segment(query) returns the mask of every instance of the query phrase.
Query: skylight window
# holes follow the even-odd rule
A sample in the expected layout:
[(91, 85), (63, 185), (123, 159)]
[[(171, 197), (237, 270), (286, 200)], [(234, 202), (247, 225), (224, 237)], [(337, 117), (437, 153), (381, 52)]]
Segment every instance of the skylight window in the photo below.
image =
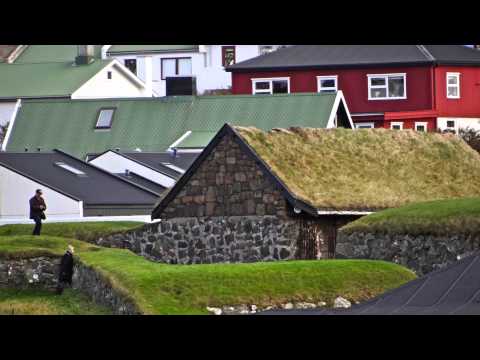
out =
[(96, 124), (96, 129), (110, 129), (111, 127), (115, 110), (114, 108), (104, 108), (106, 109), (101, 109), (98, 114), (98, 116)]
[(161, 163), (165, 166), (182, 174), (185, 173), (185, 170), (170, 163), (169, 163), (163, 162), (165, 163)]
[(86, 176), (86, 174), (82, 171), (74, 167), (63, 162), (55, 162), (55, 166), (56, 165), (78, 176)]

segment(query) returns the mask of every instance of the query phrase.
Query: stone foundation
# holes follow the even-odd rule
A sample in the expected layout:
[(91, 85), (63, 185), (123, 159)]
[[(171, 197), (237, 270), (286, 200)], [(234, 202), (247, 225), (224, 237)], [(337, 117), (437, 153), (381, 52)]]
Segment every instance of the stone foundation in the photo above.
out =
[(58, 270), (60, 262), (60, 258), (56, 257), (34, 257), (36, 258), (22, 259), (0, 259), (0, 287), (25, 288), (32, 288), (36, 287), (50, 289), (55, 289), (58, 281)]
[(397, 263), (407, 267), (414, 271), (419, 275), (423, 275), (452, 263), (463, 257), (471, 254), (480, 248), (480, 235), (447, 235), (443, 236), (423, 235), (418, 236), (404, 235), (396, 235), (361, 233), (344, 234), (340, 232), (337, 239), (336, 254), (350, 258), (359, 258), (385, 260)]
[(295, 219), (287, 220), (272, 216), (234, 216), (230, 217), (194, 218), (178, 218), (147, 225), (137, 230), (112, 235), (98, 239), (97, 244), (101, 246), (127, 248), (139, 255), (151, 260), (173, 264), (187, 264), (243, 262), (250, 262), (295, 259), (299, 232), (299, 224)]

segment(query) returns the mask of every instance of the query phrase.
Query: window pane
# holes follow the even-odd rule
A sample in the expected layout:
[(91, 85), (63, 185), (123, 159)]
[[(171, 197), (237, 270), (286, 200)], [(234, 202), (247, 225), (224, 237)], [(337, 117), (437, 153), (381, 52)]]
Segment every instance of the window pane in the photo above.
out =
[(183, 76), (190, 76), (192, 73), (192, 67), (191, 60), (190, 58), (188, 59), (178, 59), (178, 75)]
[(389, 97), (404, 97), (405, 92), (404, 85), (404, 78), (402, 77), (390, 77), (388, 82), (389, 88)]
[(124, 65), (125, 63), (125, 65), (132, 73), (137, 74), (137, 63), (136, 59), (125, 59)]
[(387, 88), (374, 88), (370, 90), (371, 96), (371, 98), (385, 98), (387, 94), (386, 89)]
[(458, 78), (455, 76), (449, 76), (448, 79), (448, 84), (456, 85), (457, 83)]
[(105, 109), (100, 111), (97, 121), (96, 127), (99, 128), (110, 128), (114, 110), (112, 109)]
[(227, 66), (235, 64), (235, 47), (222, 47), (224, 59), (223, 57), (223, 66)]
[(458, 97), (458, 87), (456, 86), (450, 86), (446, 89), (448, 89), (448, 96), (451, 97)]
[(416, 131), (423, 132), (425, 132), (425, 126), (423, 125), (417, 125), (416, 127)]
[(374, 86), (382, 86), (386, 85), (386, 83), (385, 78), (371, 78), (371, 85)]
[(451, 120), (450, 120), (448, 121), (447, 122), (447, 127), (451, 128), (455, 127), (455, 122)]
[(164, 78), (174, 76), (176, 75), (176, 59), (162, 59), (162, 77)]
[(334, 88), (336, 87), (336, 83), (335, 79), (322, 79), (324, 80), (320, 80), (321, 88)]
[(255, 89), (258, 90), (269, 90), (270, 88), (270, 82), (256, 82), (255, 85)]
[(275, 80), (277, 81), (273, 81), (273, 92), (274, 94), (283, 93), (288, 93), (288, 81), (284, 80)]
[(401, 126), (399, 125), (392, 125), (392, 129), (397, 130), (401, 130)]

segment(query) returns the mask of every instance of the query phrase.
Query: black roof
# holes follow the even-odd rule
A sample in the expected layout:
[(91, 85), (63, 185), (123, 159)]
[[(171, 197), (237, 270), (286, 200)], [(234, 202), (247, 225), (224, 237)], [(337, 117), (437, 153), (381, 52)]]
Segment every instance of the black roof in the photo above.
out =
[[(51, 152), (20, 153), (0, 152), (0, 164), (18, 173), (68, 196), (75, 199), (83, 201), (85, 205), (141, 205), (154, 204), (158, 198), (158, 194), (124, 179), (85, 162), (61, 151), (55, 150)], [(58, 162), (62, 162), (84, 173), (86, 175), (77, 175), (57, 165)]]
[(198, 153), (191, 153), (177, 152), (175, 158), (172, 153), (166, 152), (123, 152), (124, 155), (138, 162), (148, 166), (165, 174), (174, 177), (176, 180), (184, 174), (164, 165), (165, 164), (170, 164), (186, 171), (200, 154)]
[(312, 68), (367, 67), (381, 66), (432, 65), (436, 64), (449, 65), (471, 65), (480, 66), (480, 51), (463, 45), (297, 45), (280, 49), (274, 52), (259, 56), (227, 67), (226, 71), (273, 70)]
[(326, 310), (328, 309), (301, 311), (276, 311), (264, 312), (264, 314), (343, 315), (453, 315), (480, 315), (480, 252), (476, 253), (440, 270), (435, 271), (362, 304), (352, 306), (349, 310)]

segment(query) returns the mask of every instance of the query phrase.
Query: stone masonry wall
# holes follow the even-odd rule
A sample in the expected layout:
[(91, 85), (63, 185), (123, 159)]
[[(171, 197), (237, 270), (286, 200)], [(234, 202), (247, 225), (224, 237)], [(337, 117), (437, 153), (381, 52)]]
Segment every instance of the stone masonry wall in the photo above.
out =
[(280, 217), (287, 217), (287, 205), (279, 190), (274, 185), (272, 181), (266, 177), (253, 159), (242, 150), (233, 136), (227, 134), (199, 167), (182, 189), (161, 214), (161, 219), (194, 217), (229, 216), (253, 216), (274, 215)]
[(360, 233), (345, 234), (340, 232), (337, 239), (336, 252), (341, 255), (351, 258), (360, 258), (384, 260), (398, 263), (407, 267), (414, 271), (419, 275), (423, 275), (452, 263), (465, 256), (467, 256), (480, 249), (480, 235), (452, 235), (438, 236), (428, 235), (412, 236), (407, 234), (399, 235)]
[(21, 259), (0, 259), (0, 287), (25, 288), (39, 287), (41, 288), (52, 289), (56, 288), (58, 277), (58, 270), (60, 262), (60, 258), (54, 257), (35, 257), (37, 258)]
[(232, 217), (193, 218), (178, 218), (146, 225), (138, 230), (115, 234), (98, 239), (96, 243), (101, 246), (127, 248), (138, 254), (151, 260), (174, 264), (214, 263), (225, 262), (249, 262), (294, 259), (296, 254), (299, 229), (299, 222), (293, 219), (287, 220), (272, 216), (234, 216)]

